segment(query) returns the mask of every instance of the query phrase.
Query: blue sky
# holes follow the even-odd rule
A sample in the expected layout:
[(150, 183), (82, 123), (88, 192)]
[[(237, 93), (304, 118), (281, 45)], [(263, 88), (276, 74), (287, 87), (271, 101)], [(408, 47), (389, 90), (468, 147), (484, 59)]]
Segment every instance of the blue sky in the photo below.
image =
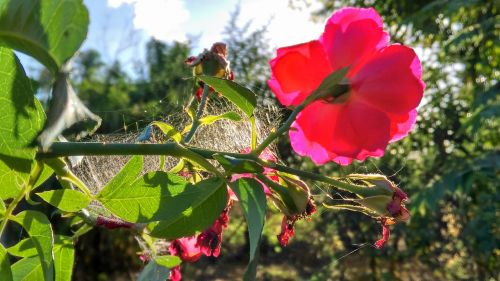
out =
[[(105, 62), (109, 63), (119, 59), (129, 72), (134, 73), (144, 60), (144, 44), (152, 37), (165, 42), (185, 41), (194, 36), (198, 39), (194, 49), (195, 53), (210, 47), (213, 42), (221, 41), (223, 30), (238, 2), (241, 8), (240, 20), (241, 24), (252, 21), (252, 28), (257, 28), (263, 25), (268, 25), (268, 35), (270, 46), (273, 48), (301, 43), (318, 37), (323, 28), (323, 23), (310, 23), (310, 11), (315, 7), (296, 10), (289, 8), (289, 0), (84, 0), (90, 15), (90, 23), (88, 36), (83, 45), (81, 50), (96, 49), (101, 53)], [(33, 60), (25, 56), (20, 56), (29, 73), (35, 72), (40, 66)]]

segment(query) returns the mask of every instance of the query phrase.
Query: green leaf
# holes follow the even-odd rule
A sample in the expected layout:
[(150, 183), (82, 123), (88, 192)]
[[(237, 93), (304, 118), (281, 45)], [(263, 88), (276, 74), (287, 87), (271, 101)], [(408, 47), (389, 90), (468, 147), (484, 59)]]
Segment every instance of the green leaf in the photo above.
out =
[(167, 206), (165, 209), (165, 218), (161, 221), (152, 223), (148, 226), (151, 231), (151, 236), (169, 239), (175, 239), (181, 237), (193, 235), (204, 230), (212, 224), (226, 206), (228, 198), (226, 182), (218, 178), (212, 178), (200, 182), (195, 185), (187, 184), (183, 190), (168, 190), (176, 196), (168, 198)]
[(169, 275), (170, 272), (168, 268), (159, 265), (155, 262), (151, 260), (145, 267), (138, 277), (137, 281), (163, 281), (168, 279)]
[(63, 211), (68, 212), (76, 212), (88, 206), (91, 200), (87, 195), (81, 192), (75, 190), (67, 189), (62, 189), (58, 190), (53, 190), (37, 193), (43, 200), (55, 207)]
[(12, 273), (14, 281), (24, 281), (53, 280), (45, 278), (44, 280), (44, 275), (42, 265), (38, 256), (33, 256), (31, 257), (27, 257), (20, 260), (15, 263), (12, 267)]
[(10, 49), (0, 47), (0, 74), (0, 111), (2, 114), (0, 125), (0, 154), (27, 159), (33, 159), (35, 154), (35, 149), (28, 147), (41, 129), (45, 118), (42, 107), (34, 95), (30, 82), (25, 73), (23, 68), (18, 59)]
[(257, 102), (255, 93), (249, 89), (235, 82), (229, 80), (208, 76), (198, 76), (198, 78), (218, 92), (229, 100), (239, 108), (249, 117), (253, 116), (253, 112)]
[[(45, 215), (37, 211), (26, 210), (13, 217), (12, 220), (22, 225), (29, 235), (35, 245), (38, 253), (38, 257), (36, 257), (38, 264), (41, 264), (42, 270), (46, 280), (52, 280), (54, 276), (53, 260), (52, 255), (52, 250), (54, 241), (50, 222)], [(40, 279), (29, 279), (32, 280), (42, 280)]]
[(36, 256), (38, 252), (37, 251), (35, 244), (31, 238), (25, 238), (20, 241), (15, 245), (10, 247), (7, 249), (8, 253), (14, 256), (23, 257), (25, 257)]
[(121, 186), (112, 193), (101, 193), (96, 197), (105, 207), (115, 215), (127, 221), (134, 222), (149, 222), (161, 220), (169, 216), (169, 212), (173, 205), (177, 205), (178, 201), (188, 197), (183, 193), (187, 187), (187, 183), (182, 177), (160, 171), (146, 174), (131, 184)]
[(56, 73), (61, 66), (77, 51), (86, 37), (89, 21), (88, 11), (81, 0), (67, 0), (63, 1), (43, 0), (4, 0), (0, 2), (0, 43), (14, 49), (18, 50), (34, 57), (47, 67), (51, 72)]
[(44, 163), (40, 163), (42, 166), (42, 171), (40, 175), (34, 185), (32, 190), (38, 187), (51, 177), (54, 172), (53, 169)]
[(19, 61), (12, 51), (12, 50), (0, 47), (0, 112), (2, 112), (0, 126), (0, 197), (4, 200), (15, 197), (27, 182), (35, 154), (35, 149), (28, 147), (36, 136), (38, 132), (42, 127), (45, 117), (42, 107), (34, 95), (31, 85)]
[(55, 281), (71, 281), (73, 269), (75, 252), (73, 244), (73, 240), (69, 237), (60, 235), (56, 235), (55, 238), (54, 250), (53, 251), (54, 255)]
[(232, 111), (228, 112), (227, 112), (220, 115), (211, 115), (204, 117), (200, 119), (200, 123), (203, 125), (210, 125), (217, 121), (222, 120), (227, 120), (236, 121), (241, 121), (241, 117), (235, 112)]
[(6, 281), (10, 281), (13, 280), (12, 272), (11, 271), (9, 258), (6, 249), (2, 246), (4, 245), (0, 244), (0, 280)]
[(3, 200), (2, 201), (0, 196), (0, 217), (3, 217), (5, 213), (6, 209), (5, 204)]
[(181, 264), (181, 260), (179, 257), (171, 255), (166, 255), (164, 256), (159, 256), (154, 259), (154, 260), (158, 265), (166, 267), (170, 269), (171, 269)]
[(266, 206), (266, 197), (261, 184), (254, 179), (248, 178), (241, 178), (231, 184), (231, 188), (237, 196), (248, 226), (250, 243), (250, 258), (248, 266), (244, 276), (244, 280), (255, 280), (256, 276), (256, 269), (258, 262), (258, 250), (265, 220)]
[(115, 192), (117, 192), (125, 186), (129, 185), (138, 178), (142, 170), (143, 164), (143, 156), (136, 155), (131, 158), (121, 170), (121, 171), (112, 178), (103, 188), (98, 195), (98, 197), (107, 198), (111, 198)]
[(182, 136), (179, 131), (178, 132), (175, 128), (165, 122), (155, 121), (150, 124), (156, 126), (162, 131), (162, 132), (165, 136), (167, 140), (171, 138), (176, 142), (178, 143), (181, 141), (182, 137)]
[(249, 159), (241, 159), (232, 157), (227, 155), (219, 154), (214, 154), (213, 157), (216, 160), (221, 164), (227, 173), (260, 173), (264, 172), (264, 168), (261, 165), (254, 161)]

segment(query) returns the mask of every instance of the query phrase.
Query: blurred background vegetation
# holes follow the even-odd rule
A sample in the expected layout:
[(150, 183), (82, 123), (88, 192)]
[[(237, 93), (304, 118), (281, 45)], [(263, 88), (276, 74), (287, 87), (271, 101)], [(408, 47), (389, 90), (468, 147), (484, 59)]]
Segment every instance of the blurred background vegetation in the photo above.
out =
[[(379, 251), (369, 245), (379, 238), (381, 228), (375, 221), (356, 213), (329, 211), (320, 208), (310, 221), (302, 221), (297, 224), (296, 235), (288, 247), (281, 249), (277, 241), (281, 217), (271, 210), (267, 219), (259, 269), (259, 280), (500, 280), (500, 226), (499, 155), (500, 133), (499, 123), (500, 101), (499, 89), (500, 31), (499, 2), (494, 0), (416, 0), (412, 1), (398, 0), (373, 1), (367, 0), (344, 0), (336, 1), (316, 0), (323, 7), (311, 14), (311, 20), (323, 21), (336, 9), (346, 6), (372, 6), (381, 14), (394, 42), (416, 47), (421, 55), (424, 78), (427, 86), (415, 129), (407, 138), (389, 146), (384, 157), (343, 167), (333, 164), (317, 167), (308, 160), (294, 156), (286, 138), (281, 139), (277, 151), (284, 162), (295, 167), (330, 175), (343, 175), (354, 172), (379, 172), (388, 176), (410, 195), (412, 218), (408, 224), (394, 226), (389, 244)], [(81, 99), (97, 114), (104, 119), (98, 134), (137, 132), (150, 122), (180, 111), (192, 96), (191, 70), (182, 63), (193, 52), (190, 43), (165, 43), (151, 39), (147, 46), (147, 60), (140, 79), (132, 79), (118, 62), (105, 64), (97, 50), (82, 51), (76, 61), (73, 82)], [(126, 231), (94, 230), (80, 239), (77, 248), (76, 280), (132, 280), (142, 264), (135, 254), (139, 249), (130, 233)], [(224, 41), (229, 45), (229, 58), (237, 80), (258, 92), (260, 104), (278, 106), (266, 85), (269, 72), (267, 62), (273, 54), (266, 41), (266, 26), (250, 30), (248, 25), (238, 25), (238, 8), (226, 26)], [(242, 276), (247, 259), (246, 225), (237, 207), (232, 209), (229, 229), (225, 232), (221, 257), (217, 259), (202, 258), (197, 264), (183, 264), (184, 280), (238, 280)], [(343, 194), (313, 184), (312, 189), (319, 202), (333, 200)], [(42, 93), (47, 84), (47, 73), (41, 72), (37, 81)], [(314, 0), (291, 0), (290, 5), (311, 4)]]

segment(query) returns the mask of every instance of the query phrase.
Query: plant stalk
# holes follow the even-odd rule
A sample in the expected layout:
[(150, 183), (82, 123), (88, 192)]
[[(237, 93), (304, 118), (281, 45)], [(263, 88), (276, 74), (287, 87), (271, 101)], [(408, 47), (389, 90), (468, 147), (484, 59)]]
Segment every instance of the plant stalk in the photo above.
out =
[(203, 87), (203, 90), (201, 100), (199, 104), (198, 110), (192, 124), (192, 126), (190, 130), (183, 140), (184, 143), (189, 143), (193, 137), (200, 124), (200, 120), (203, 114), (205, 107), (208, 95), (210, 91), (209, 87), (206, 83)]

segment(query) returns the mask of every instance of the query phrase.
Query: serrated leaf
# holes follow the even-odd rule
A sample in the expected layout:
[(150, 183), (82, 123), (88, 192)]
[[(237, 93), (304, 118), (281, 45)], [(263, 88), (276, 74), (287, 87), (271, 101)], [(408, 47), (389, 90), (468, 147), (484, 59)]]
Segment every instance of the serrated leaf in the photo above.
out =
[(168, 277), (170, 272), (168, 268), (158, 265), (156, 262), (152, 261), (147, 264), (143, 270), (139, 275), (137, 281), (162, 281), (167, 280)]
[(188, 183), (183, 190), (171, 191), (176, 193), (176, 197), (169, 199), (170, 203), (165, 210), (167, 216), (161, 221), (152, 223), (148, 226), (151, 236), (169, 239), (175, 239), (181, 237), (193, 235), (204, 230), (212, 224), (226, 206), (228, 198), (227, 189), (225, 182), (218, 178), (212, 178), (200, 182), (194, 185)]
[(86, 37), (89, 20), (88, 11), (81, 0), (67, 0), (63, 1), (43, 0), (4, 0), (0, 2), (0, 44), (7, 46), (25, 53), (34, 57), (47, 67), (51, 72), (56, 73), (61, 66), (77, 51)]
[[(127, 221), (134, 222), (149, 222), (161, 220), (169, 217), (169, 212), (174, 205), (178, 205), (187, 208), (191, 198), (186, 195), (186, 189), (190, 189), (187, 183), (182, 177), (173, 174), (169, 174), (161, 171), (146, 174), (130, 184), (124, 185), (117, 189), (111, 194), (104, 193), (99, 194), (97, 198), (105, 207), (115, 215)], [(203, 194), (201, 190), (198, 195)], [(181, 203), (185, 198), (186, 200)]]
[(143, 156), (137, 155), (132, 157), (120, 171), (120, 172), (113, 177), (103, 188), (98, 195), (98, 197), (109, 198), (113, 197), (113, 194), (118, 191), (124, 186), (129, 185), (137, 179), (142, 170), (143, 166)]
[(54, 276), (53, 261), (52, 252), (54, 241), (50, 222), (44, 214), (37, 211), (28, 210), (20, 213), (11, 219), (20, 224), (26, 231), (34, 243), (38, 253), (39, 261), (38, 261), (41, 265), (43, 272), (43, 276), (45, 276), (45, 280), (52, 280)]
[(34, 95), (31, 85), (18, 59), (10, 49), (0, 47), (0, 112), (2, 113), (0, 117), (0, 187), (0, 197), (4, 200), (12, 198), (18, 194), (21, 189), (27, 182), (35, 154), (35, 149), (28, 147), (44, 124), (45, 116), (42, 107)]
[(266, 206), (266, 197), (261, 185), (261, 184), (254, 179), (248, 178), (242, 178), (230, 184), (232, 189), (238, 198), (239, 202), (248, 225), (250, 245), (250, 259), (244, 276), (244, 280), (256, 280), (256, 269), (258, 262), (258, 249), (259, 247), (265, 220)]
[(222, 120), (241, 121), (241, 117), (235, 112), (232, 111), (228, 112), (227, 112), (220, 115), (212, 115), (206, 116), (200, 119), (200, 123), (203, 125), (210, 125), (217, 121)]
[(35, 245), (32, 239), (30, 238), (25, 238), (20, 241), (16, 244), (12, 246), (7, 249), (8, 253), (14, 256), (23, 257), (28, 257), (37, 255), (37, 250)]
[(6, 250), (3, 246), (4, 245), (0, 244), (0, 280), (7, 281), (12, 281), (13, 279), (8, 254)]
[(58, 190), (53, 190), (37, 193), (43, 200), (55, 207), (63, 211), (68, 212), (76, 212), (88, 206), (91, 200), (87, 195), (81, 192), (75, 190), (67, 189), (62, 189)]
[(33, 186), (33, 190), (41, 185), (47, 180), (51, 177), (54, 172), (49, 166), (43, 163), (40, 163), (41, 166), (42, 164), (42, 171), (40, 175), (37, 180)]
[(12, 50), (0, 47), (0, 83), (0, 112), (2, 112), (0, 119), (0, 154), (19, 158), (34, 159), (35, 150), (28, 147), (36, 136), (38, 132), (42, 127), (45, 117), (42, 107), (35, 97), (29, 80), (26, 75), (22, 66)]
[(54, 250), (53, 249), (54, 256), (55, 281), (72, 281), (72, 276), (74, 261), (74, 256), (75, 252), (73, 244), (73, 240), (69, 237), (60, 235), (55, 235)]
[(171, 255), (166, 255), (164, 256), (159, 256), (154, 259), (154, 260), (158, 265), (171, 269), (181, 264), (181, 260), (179, 257)]
[(245, 113), (249, 117), (253, 116), (253, 112), (257, 102), (255, 93), (249, 89), (235, 82), (228, 80), (215, 77), (207, 76), (196, 76), (198, 78), (218, 92), (229, 100)]
[(44, 273), (42, 268), (42, 264), (38, 256), (33, 256), (31, 257), (27, 257), (20, 260), (13, 264), (11, 270), (12, 268), (13, 281), (24, 281), (53, 280), (44, 278)]
[(172, 126), (164, 122), (155, 121), (150, 124), (156, 126), (162, 131), (162, 132), (165, 136), (167, 140), (171, 138), (176, 142), (178, 143), (181, 141), (182, 137), (182, 136), (178, 130), (177, 130)]

